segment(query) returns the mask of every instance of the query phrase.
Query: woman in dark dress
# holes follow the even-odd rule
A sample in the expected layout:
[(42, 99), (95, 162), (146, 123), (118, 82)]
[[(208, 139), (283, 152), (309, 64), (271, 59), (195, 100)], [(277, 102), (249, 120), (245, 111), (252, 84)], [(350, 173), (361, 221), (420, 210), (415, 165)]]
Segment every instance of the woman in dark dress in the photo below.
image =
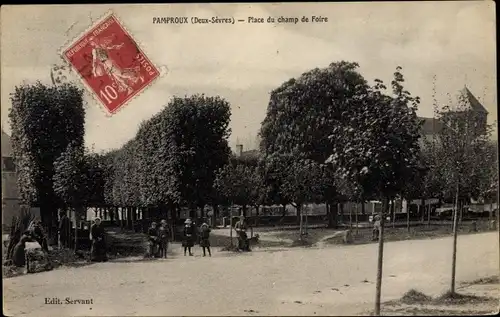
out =
[(206, 256), (206, 250), (208, 251), (210, 258), (211, 256), (210, 243), (209, 238), (211, 230), (208, 225), (207, 223), (203, 223), (200, 228), (200, 246), (202, 247), (203, 251), (203, 256)]
[(195, 237), (195, 229), (192, 223), (191, 219), (188, 218), (185, 222), (185, 226), (183, 232), (184, 239), (183, 240), (182, 245), (184, 248), (184, 255), (186, 256), (187, 251), (189, 251), (189, 256), (193, 256), (191, 249), (194, 245)]
[(152, 257), (158, 257), (159, 249), (159, 239), (158, 234), (159, 234), (156, 222), (151, 222), (151, 226), (148, 230), (149, 256)]
[(22, 267), (26, 265), (26, 242), (30, 242), (34, 240), (32, 238), (30, 232), (31, 231), (25, 231), (21, 237), (19, 242), (16, 245), (13, 250), (12, 258), (12, 262), (15, 266), (19, 267)]
[(91, 254), (91, 262), (104, 262), (108, 260), (106, 255), (105, 236), (105, 232), (102, 226), (100, 218), (96, 218), (91, 228), (91, 237), (92, 241)]

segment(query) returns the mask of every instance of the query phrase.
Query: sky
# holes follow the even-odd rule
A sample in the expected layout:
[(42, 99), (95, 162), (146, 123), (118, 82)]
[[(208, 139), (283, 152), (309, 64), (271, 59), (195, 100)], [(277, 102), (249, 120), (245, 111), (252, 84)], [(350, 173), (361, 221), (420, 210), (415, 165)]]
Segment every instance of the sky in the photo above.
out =
[[(60, 48), (82, 33), (110, 10), (114, 12), (153, 63), (169, 71), (113, 116), (108, 116), (88, 92), (85, 96), (86, 106), (85, 143), (97, 151), (117, 148), (134, 137), (141, 121), (146, 120), (165, 107), (174, 95), (180, 96), (202, 93), (224, 97), (231, 103), (230, 145), (234, 147), (238, 139), (247, 149), (255, 147), (255, 138), (265, 116), (270, 92), (289, 79), (317, 67), (326, 67), (332, 62), (344, 60), (360, 63), (359, 72), (371, 83), (378, 78), (389, 84), (397, 66), (401, 66), (406, 79), (405, 88), (423, 101), (419, 109), (420, 116), (433, 116), (432, 93), (435, 79), (436, 96), (439, 104), (445, 104), (466, 85), (489, 112), (489, 122), (493, 123), (497, 118), (495, 3), (488, 1), (471, 1), (447, 2), (389, 2), (254, 4), (177, 4), (135, 5), (1, 6), (1, 120), (3, 129), (10, 133), (7, 115), (10, 104), (9, 95), (18, 84), (39, 82), (50, 83), (50, 65), (63, 63), (59, 53)], [(232, 17), (237, 20), (251, 17), (310, 17), (314, 15), (329, 18), (326, 23), (271, 24), (153, 24), (153, 17)], [(84, 87), (75, 75), (69, 79)]]

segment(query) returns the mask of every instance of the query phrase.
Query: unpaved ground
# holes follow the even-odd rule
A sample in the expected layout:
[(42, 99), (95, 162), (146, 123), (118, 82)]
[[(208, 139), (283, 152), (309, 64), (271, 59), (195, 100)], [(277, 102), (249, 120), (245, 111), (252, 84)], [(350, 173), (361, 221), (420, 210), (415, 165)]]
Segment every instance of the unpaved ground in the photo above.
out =
[(415, 293), (405, 299), (387, 302), (382, 305), (382, 315), (400, 316), (415, 315), (421, 316), (424, 315), (432, 316), (483, 315), (498, 314), (500, 305), (500, 284), (497, 275), (496, 277), (484, 280), (474, 281), (465, 285), (459, 286), (456, 291), (458, 294), (456, 298), (449, 298), (443, 299), (442, 296), (435, 298), (428, 297), (423, 299), (415, 300)]
[[(112, 315), (330, 315), (360, 314), (372, 308), (375, 295), (376, 260), (377, 244), (354, 246), (336, 246), (322, 248), (296, 248), (286, 251), (269, 252), (257, 249), (252, 253), (236, 254), (215, 251), (212, 258), (200, 258), (200, 248), (195, 249), (196, 257), (183, 257), (177, 244), (170, 259), (147, 262), (115, 262), (101, 263), (80, 268), (60, 269), (48, 272), (4, 279), (4, 313), (11, 315), (45, 316)], [(451, 237), (441, 239), (392, 242), (386, 244), (385, 251), (383, 290), (383, 301), (398, 299), (412, 287), (432, 296), (436, 296), (444, 292), (449, 286), (451, 250)], [(497, 233), (459, 236), (457, 274), (457, 281), (468, 281), (487, 276), (498, 274), (499, 262), (499, 238)], [(77, 304), (64, 304), (65, 297), (73, 299), (93, 299), (93, 305)], [(45, 304), (45, 298), (61, 298), (63, 304)]]

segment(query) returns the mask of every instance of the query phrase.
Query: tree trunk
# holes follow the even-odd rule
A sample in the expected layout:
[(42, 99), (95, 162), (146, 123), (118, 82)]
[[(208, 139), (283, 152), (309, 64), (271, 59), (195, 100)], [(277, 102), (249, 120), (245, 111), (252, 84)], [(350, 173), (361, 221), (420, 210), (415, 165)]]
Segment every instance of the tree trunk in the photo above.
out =
[(395, 221), (396, 217), (395, 208), (395, 200), (393, 199), (391, 200), (390, 211), (392, 219), (392, 227), (395, 228)]
[(233, 248), (233, 216), (232, 214), (233, 204), (231, 204), (230, 213), (230, 247)]
[(366, 214), (365, 207), (365, 203), (364, 199), (362, 199), (361, 206), (361, 211), (362, 215), (365, 215)]
[(131, 213), (133, 214), (131, 214), (132, 218), (131, 216), (132, 225), (134, 232), (137, 232), (137, 226), (135, 225), (137, 220), (137, 209), (136, 207), (132, 207)]
[(428, 213), (427, 226), (430, 227), (431, 223), (431, 218), (432, 206), (431, 204), (427, 205), (429, 206), (428, 209)]
[(349, 230), (352, 230), (352, 205), (353, 204), (349, 203)]
[(125, 212), (123, 207), (120, 207), (120, 214), (121, 218), (120, 216), (121, 222), (121, 229), (124, 230), (126, 226), (125, 225)]
[(344, 224), (344, 207), (343, 203), (339, 203), (338, 206), (341, 216), (341, 223)]
[(411, 204), (407, 203), (407, 232), (410, 233), (410, 210)]
[(255, 206), (256, 212), (256, 217), (254, 222), (254, 226), (257, 227), (258, 227), (259, 222), (260, 218), (259, 212), (260, 206), (256, 205), (258, 206)]
[(305, 226), (304, 230), (306, 237), (308, 234), (308, 209), (305, 209)]
[(379, 212), (380, 218), (380, 227), (378, 249), (377, 272), (376, 288), (375, 311), (375, 316), (380, 316), (381, 296), (382, 281), (383, 263), (384, 232), (385, 222), (385, 214), (387, 214), (388, 208), (388, 199), (386, 196), (383, 201), (383, 206)]
[(456, 266), (457, 244), (458, 223), (459, 193), (459, 183), (457, 182), (455, 197), (455, 204), (453, 222), (453, 244), (452, 265), (451, 282), (451, 286), (450, 290), (451, 294), (455, 294), (455, 284)]
[(359, 226), (358, 217), (359, 205), (357, 202), (355, 205), (355, 218), (356, 229), (355, 231), (357, 236), (359, 232), (358, 230)]
[(303, 232), (303, 219), (301, 211), (302, 204), (297, 203), (296, 207), (297, 213), (299, 217), (299, 239), (302, 240)]
[(422, 213), (421, 214), (421, 223), (423, 224), (425, 221), (425, 211), (426, 207), (425, 203), (425, 199), (422, 198), (421, 201), (420, 205), (420, 209)]
[(300, 204), (298, 203), (294, 205), (294, 206), (296, 210), (296, 218), (297, 218), (296, 220), (300, 227), (302, 223), (302, 218)]
[[(328, 222), (328, 228), (337, 228), (337, 217), (338, 211), (336, 207), (332, 206), (332, 204), (328, 203), (326, 203), (327, 214)], [(334, 207), (333, 209), (332, 211), (332, 207)]]
[(492, 227), (493, 215), (493, 203), (492, 201), (490, 203), (489, 214), (488, 221), (490, 230), (491, 229), (495, 229)]
[(460, 203), (459, 214), (459, 223), (462, 223), (463, 215), (463, 203)]
[(217, 222), (217, 220), (219, 213), (219, 208), (218, 204), (215, 204), (211, 207), (213, 208), (212, 219), (212, 227), (216, 228), (215, 227)]

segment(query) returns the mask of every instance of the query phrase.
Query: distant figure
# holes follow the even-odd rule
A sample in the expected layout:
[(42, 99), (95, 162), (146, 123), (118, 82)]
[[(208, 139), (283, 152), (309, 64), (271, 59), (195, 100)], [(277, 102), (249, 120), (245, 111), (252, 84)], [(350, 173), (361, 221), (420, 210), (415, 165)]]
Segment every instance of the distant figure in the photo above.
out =
[(374, 218), (374, 225), (372, 235), (372, 240), (374, 241), (378, 239), (379, 238), (380, 228), (381, 220), (380, 222), (380, 217), (377, 213)]
[(93, 225), (92, 225), (90, 230), (92, 242), (91, 251), (91, 262), (104, 262), (108, 260), (106, 254), (105, 235), (105, 231), (101, 223), (101, 218), (96, 218)]
[(160, 257), (165, 258), (167, 258), (167, 252), (170, 233), (170, 231), (166, 220), (161, 220), (160, 227), (158, 230), (159, 240), (159, 249)]
[(29, 225), (29, 229), (31, 237), (41, 245), (43, 251), (48, 253), (48, 245), (47, 240), (45, 236), (41, 222), (39, 218), (35, 218), (35, 220)]
[(31, 234), (31, 232), (27, 230), (22, 235), (19, 242), (16, 244), (13, 250), (12, 261), (13, 264), (18, 267), (22, 267), (26, 265), (26, 242), (30, 242), (33, 241)]
[(70, 246), (70, 238), (71, 222), (67, 215), (66, 216), (66, 212), (60, 212), (59, 234), (59, 238), (61, 245), (62, 248), (69, 248)]
[(200, 228), (200, 246), (202, 247), (203, 251), (203, 255), (205, 258), (206, 254), (206, 250), (207, 250), (210, 257), (211, 257), (210, 243), (209, 239), (211, 230), (208, 225), (207, 223), (203, 223)]
[(193, 257), (193, 254), (191, 250), (194, 245), (195, 236), (195, 228), (192, 223), (191, 219), (187, 218), (185, 222), (185, 226), (183, 232), (183, 240), (182, 245), (184, 248), (184, 256), (186, 256), (187, 251), (189, 251), (189, 255)]
[(244, 216), (240, 216), (240, 220), (235, 224), (235, 231), (237, 232), (238, 236), (238, 246), (239, 250), (246, 251), (250, 251), (250, 248), (248, 239), (246, 231), (248, 227)]
[(148, 230), (149, 244), (149, 255), (152, 257), (158, 257), (159, 243), (158, 230), (156, 222), (151, 222), (151, 226)]

